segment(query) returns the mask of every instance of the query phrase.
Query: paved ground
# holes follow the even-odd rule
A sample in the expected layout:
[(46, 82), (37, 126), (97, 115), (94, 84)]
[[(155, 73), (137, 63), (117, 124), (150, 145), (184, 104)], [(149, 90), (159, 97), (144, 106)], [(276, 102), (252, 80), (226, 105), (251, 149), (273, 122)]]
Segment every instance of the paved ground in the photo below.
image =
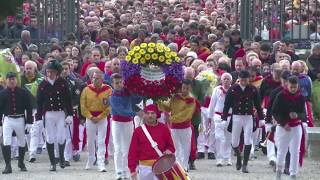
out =
[[(27, 167), (29, 171), (24, 173), (19, 171), (17, 167), (17, 160), (12, 163), (14, 173), (10, 175), (4, 175), (0, 174), (0, 180), (87, 180), (100, 179), (109, 180), (115, 179), (114, 174), (114, 169), (112, 159), (107, 168), (107, 173), (101, 173), (96, 170), (92, 170), (88, 171), (84, 169), (86, 153), (82, 154), (82, 158), (80, 162), (72, 162), (72, 166), (62, 170), (59, 167), (57, 172), (48, 172), (49, 167), (47, 155), (45, 151), (37, 160), (37, 162), (33, 164), (26, 162)], [(201, 160), (196, 162), (198, 170), (192, 171), (190, 173), (192, 180), (257, 180), (255, 179), (264, 180), (273, 180), (275, 175), (272, 170), (268, 165), (266, 161), (266, 156), (263, 156), (258, 153), (258, 159), (249, 162), (249, 171), (252, 173), (246, 174), (236, 171), (234, 166), (230, 167), (215, 167), (215, 160)], [(307, 159), (297, 179), (306, 180), (314, 180), (319, 179), (319, 172), (320, 162), (318, 162)], [(4, 167), (4, 162), (0, 159), (0, 170), (2, 171)], [(283, 180), (289, 179), (286, 175)]]

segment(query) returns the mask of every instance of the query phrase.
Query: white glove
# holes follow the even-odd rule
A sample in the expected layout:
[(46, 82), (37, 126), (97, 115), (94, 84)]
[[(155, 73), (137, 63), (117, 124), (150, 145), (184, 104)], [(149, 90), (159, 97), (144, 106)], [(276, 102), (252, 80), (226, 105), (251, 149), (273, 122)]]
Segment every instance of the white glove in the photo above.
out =
[(309, 125), (305, 122), (302, 123), (304, 129), (306, 130), (308, 126)]
[(271, 123), (267, 123), (266, 125), (265, 123), (266, 132), (270, 132), (272, 127), (272, 124)]
[(25, 127), (26, 132), (29, 133), (30, 133), (31, 127), (32, 129), (32, 124), (26, 124)]
[(265, 120), (260, 120), (259, 123), (259, 127), (261, 127), (265, 125)]
[(73, 117), (71, 116), (67, 116), (67, 118), (65, 120), (65, 124), (67, 125), (71, 125), (73, 121)]

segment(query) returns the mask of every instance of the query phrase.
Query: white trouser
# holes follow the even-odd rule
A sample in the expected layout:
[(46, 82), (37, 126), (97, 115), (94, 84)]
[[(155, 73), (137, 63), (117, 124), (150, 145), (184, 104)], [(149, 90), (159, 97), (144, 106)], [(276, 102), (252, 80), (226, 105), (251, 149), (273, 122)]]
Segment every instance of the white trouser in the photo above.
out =
[(134, 129), (133, 121), (127, 122), (119, 122), (112, 120), (111, 123), (111, 130), (114, 146), (114, 161), (116, 174), (122, 173), (121, 174), (125, 177), (130, 177), (130, 175), (128, 167), (128, 153), (130, 144)]
[[(112, 130), (110, 127), (110, 133), (108, 147), (108, 155), (109, 157), (114, 155), (115, 150), (114, 147), (113, 138), (112, 134)], [(111, 127), (111, 122), (110, 125)]]
[(12, 137), (11, 148), (11, 156), (12, 160), (14, 157), (18, 157), (18, 146), (17, 137), (15, 136)]
[(232, 145), (233, 147), (237, 147), (239, 146), (240, 136), (243, 128), (244, 134), (244, 144), (247, 145), (252, 145), (252, 138), (253, 124), (253, 120), (252, 115), (233, 115), (232, 128)]
[(11, 145), (12, 143), (12, 134), (14, 130), (16, 135), (17, 141), (17, 143), (19, 147), (24, 147), (25, 145), (25, 122), (24, 118), (10, 118), (6, 116), (3, 121), (3, 145), (6, 146)]
[[(232, 150), (231, 143), (231, 134), (227, 129), (221, 120), (220, 116), (218, 117), (215, 116), (215, 138), (216, 156), (217, 160), (231, 160), (231, 148)], [(230, 118), (228, 118), (227, 124), (229, 124), (230, 120)]]
[(275, 145), (272, 141), (268, 140), (267, 141), (267, 157), (269, 161), (275, 161), (276, 163), (276, 156), (275, 149)]
[(253, 141), (251, 151), (251, 152), (249, 153), (254, 154), (256, 145), (257, 145), (259, 144), (261, 131), (262, 130), (261, 128), (257, 128), (256, 131), (255, 130), (252, 134), (252, 143)]
[(201, 107), (201, 116), (202, 120), (200, 126), (201, 127), (197, 141), (197, 151), (200, 152), (205, 152), (206, 150), (206, 145), (208, 148), (208, 152), (210, 152), (214, 153), (215, 151), (215, 126), (214, 121), (209, 122), (209, 119), (207, 115), (208, 111), (207, 108)]
[(88, 160), (87, 164), (92, 167), (95, 160), (95, 153), (96, 151), (95, 142), (97, 142), (97, 146), (98, 150), (97, 153), (97, 162), (99, 166), (104, 166), (105, 154), (106, 150), (105, 141), (107, 129), (107, 120), (106, 118), (102, 120), (101, 119), (98, 123), (94, 123), (91, 119), (86, 119), (86, 129), (87, 135), (88, 155)]
[(79, 149), (77, 153), (81, 153), (83, 149), (82, 150), (83, 146), (84, 138), (84, 134), (85, 126), (81, 124), (79, 126)]
[(42, 120), (38, 121), (35, 121), (32, 126), (30, 133), (31, 137), (30, 144), (29, 154), (31, 158), (34, 158), (36, 154), (36, 151), (38, 147), (43, 147), (39, 144), (41, 144), (43, 138), (42, 133), (44, 129), (43, 122)]
[(180, 163), (185, 170), (188, 170), (188, 164), (190, 155), (191, 147), (191, 141), (192, 131), (190, 126), (189, 128), (179, 129), (171, 129), (172, 136), (174, 144), (176, 150), (175, 153), (177, 161)]
[(60, 144), (64, 144), (65, 142), (66, 137), (65, 136), (65, 119), (66, 117), (64, 112), (62, 111), (49, 111), (45, 113), (45, 126), (47, 142), (50, 144), (56, 143)]
[(139, 178), (137, 179), (142, 180), (158, 180), (158, 179), (152, 171), (152, 167), (150, 166), (139, 165), (138, 168), (139, 171), (137, 172), (139, 172), (138, 175)]
[(290, 157), (290, 167), (289, 169), (290, 175), (297, 175), (298, 171), (299, 163), (299, 157), (300, 147), (302, 135), (302, 127), (300, 126), (292, 127), (291, 126), (290, 131), (286, 131), (283, 127), (277, 125), (276, 132), (277, 148), (278, 148), (277, 153), (277, 170), (282, 172), (284, 168), (286, 154), (287, 154), (289, 147)]
[(64, 153), (64, 157), (66, 161), (71, 161), (73, 153), (72, 144), (73, 127), (73, 123), (71, 124), (66, 126), (65, 130), (66, 136), (66, 141)]

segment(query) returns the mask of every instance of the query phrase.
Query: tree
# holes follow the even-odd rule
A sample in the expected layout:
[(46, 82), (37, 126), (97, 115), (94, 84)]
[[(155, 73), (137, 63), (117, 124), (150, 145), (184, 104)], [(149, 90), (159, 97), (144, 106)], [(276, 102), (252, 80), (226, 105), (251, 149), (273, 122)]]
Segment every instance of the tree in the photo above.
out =
[(8, 16), (15, 15), (16, 15), (17, 10), (22, 6), (24, 0), (0, 0), (0, 18), (4, 18)]

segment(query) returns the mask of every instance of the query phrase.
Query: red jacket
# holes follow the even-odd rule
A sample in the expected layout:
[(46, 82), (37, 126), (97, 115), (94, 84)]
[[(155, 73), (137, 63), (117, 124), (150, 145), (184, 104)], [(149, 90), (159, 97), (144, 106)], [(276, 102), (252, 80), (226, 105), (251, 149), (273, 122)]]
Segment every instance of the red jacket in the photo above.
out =
[[(135, 130), (132, 137), (128, 155), (128, 166), (130, 170), (131, 173), (136, 172), (136, 167), (138, 166), (139, 162), (139, 161), (148, 160), (156, 160), (160, 157), (158, 155), (150, 143), (143, 131), (141, 127), (139, 127), (135, 129)], [(158, 145), (159, 150), (163, 152), (166, 150), (170, 150), (173, 154), (175, 152), (175, 148), (173, 142), (169, 128), (164, 124), (159, 122), (156, 126), (150, 126), (146, 125), (146, 127), (150, 134), (152, 138)]]

